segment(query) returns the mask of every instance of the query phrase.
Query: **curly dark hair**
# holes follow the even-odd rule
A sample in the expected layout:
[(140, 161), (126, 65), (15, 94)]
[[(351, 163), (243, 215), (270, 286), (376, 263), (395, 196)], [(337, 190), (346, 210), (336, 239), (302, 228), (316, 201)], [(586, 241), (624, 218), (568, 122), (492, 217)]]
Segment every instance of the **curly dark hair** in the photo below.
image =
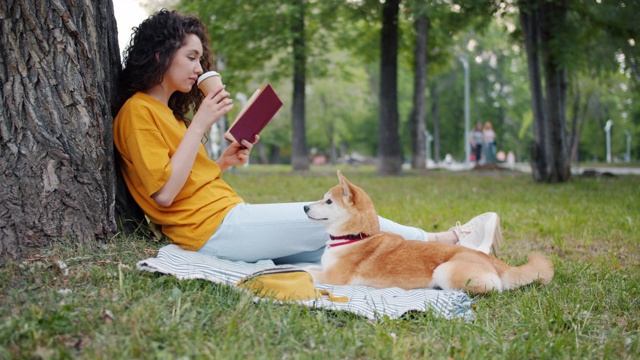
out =
[[(171, 65), (172, 59), (177, 50), (185, 44), (187, 35), (192, 34), (198, 36), (203, 46), (203, 54), (200, 60), (201, 65), (204, 70), (213, 69), (214, 59), (210, 48), (208, 33), (204, 24), (195, 16), (180, 13), (166, 9), (162, 9), (149, 17), (135, 28), (130, 41), (124, 52), (124, 67), (120, 76), (119, 89), (119, 98), (116, 104), (116, 113), (121, 108), (125, 101), (137, 92), (147, 90), (161, 83), (165, 73)], [(185, 116), (192, 108), (195, 112), (200, 105), (204, 96), (194, 83), (190, 92), (184, 93), (177, 91), (171, 95), (168, 104), (177, 118), (189, 123)]]

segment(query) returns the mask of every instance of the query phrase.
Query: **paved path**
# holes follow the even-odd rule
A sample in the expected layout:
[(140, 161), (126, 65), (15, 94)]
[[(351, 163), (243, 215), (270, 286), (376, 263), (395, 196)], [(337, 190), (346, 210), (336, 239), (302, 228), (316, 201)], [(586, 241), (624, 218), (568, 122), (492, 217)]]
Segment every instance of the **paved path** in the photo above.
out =
[[(607, 173), (615, 175), (640, 175), (640, 167), (604, 167), (575, 165), (570, 168), (573, 175), (581, 175), (586, 171), (595, 171), (600, 174)], [(446, 169), (454, 171), (473, 170), (474, 164), (453, 163), (449, 164), (439, 163), (441, 164), (430, 164), (430, 168), (437, 168)], [(511, 166), (502, 163), (501, 167), (518, 171), (529, 173), (531, 172), (531, 166), (527, 163), (518, 163)]]

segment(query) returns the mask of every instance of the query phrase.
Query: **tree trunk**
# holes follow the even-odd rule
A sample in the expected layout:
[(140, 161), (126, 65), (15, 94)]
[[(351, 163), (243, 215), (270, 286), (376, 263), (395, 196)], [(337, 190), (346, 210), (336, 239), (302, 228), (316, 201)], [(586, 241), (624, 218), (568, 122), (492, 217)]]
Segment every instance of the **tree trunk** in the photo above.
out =
[(589, 91), (583, 99), (581, 88), (581, 84), (576, 80), (575, 87), (575, 97), (573, 107), (573, 115), (570, 124), (569, 146), (570, 160), (573, 163), (580, 163), (579, 152), (580, 139), (588, 114), (589, 106), (594, 96), (594, 91)]
[(325, 94), (323, 93), (320, 98), (321, 104), (322, 104), (323, 114), (325, 121), (323, 122), (325, 131), (328, 141), (328, 149), (329, 163), (333, 164), (337, 164), (337, 147), (335, 141), (336, 136), (336, 132), (335, 117), (332, 116), (328, 110), (331, 108), (329, 103)]
[(431, 107), (431, 112), (433, 124), (434, 156), (434, 160), (437, 164), (442, 160), (440, 149), (440, 128), (439, 105), (439, 92), (438, 88), (436, 84), (432, 82), (430, 93), (430, 97), (432, 102)]
[(558, 47), (554, 48), (554, 43), (557, 43), (557, 37), (565, 26), (568, 9), (564, 0), (555, 2), (544, 2), (541, 11), (541, 37), (542, 61), (545, 71), (546, 107), (547, 135), (548, 139), (546, 153), (549, 172), (547, 181), (552, 183), (565, 182), (570, 178), (569, 148), (567, 142), (566, 115), (566, 92), (567, 87), (566, 70), (558, 61)]
[(546, 180), (548, 176), (546, 149), (545, 143), (546, 139), (546, 115), (544, 109), (544, 97), (542, 87), (542, 79), (540, 67), (540, 57), (539, 40), (540, 34), (538, 17), (539, 13), (537, 6), (537, 0), (525, 0), (520, 3), (520, 19), (523, 32), (525, 47), (527, 54), (528, 70), (531, 90), (532, 106), (534, 121), (533, 120), (534, 142), (530, 151), (530, 161), (533, 179), (538, 182)]
[(281, 150), (279, 146), (275, 144), (271, 144), (269, 145), (270, 159), (270, 163), (273, 164), (278, 164), (282, 163), (281, 156)]
[(569, 145), (570, 153), (570, 161), (577, 162), (578, 158), (577, 149), (578, 151), (579, 134), (577, 129), (579, 116), (581, 97), (581, 92), (579, 84), (576, 79), (574, 82), (575, 86), (574, 87), (575, 91), (574, 96), (572, 116), (570, 123)]
[(258, 163), (261, 164), (268, 164), (269, 162), (268, 156), (267, 153), (267, 149), (266, 145), (262, 142), (258, 142), (254, 148), (254, 152), (257, 152), (258, 156)]
[[(527, 55), (532, 93), (535, 143), (531, 153), (532, 175), (536, 181), (545, 181), (554, 183), (567, 181), (570, 177), (570, 164), (569, 147), (567, 143), (566, 112), (566, 69), (559, 63), (557, 38), (563, 35), (568, 11), (566, 1), (522, 0), (520, 4), (520, 18), (524, 36)], [(541, 75), (540, 67), (544, 68), (544, 75)], [(544, 92), (546, 96), (543, 96), (543, 78), (544, 80)]]
[(291, 161), (293, 170), (309, 170), (309, 160), (307, 150), (305, 120), (305, 97), (306, 75), (306, 56), (304, 4), (304, 0), (297, 0), (293, 6), (291, 31), (293, 38), (293, 50), (294, 64), (293, 87), (292, 122), (292, 156)]
[(416, 41), (414, 55), (414, 90), (413, 105), (414, 109), (412, 113), (411, 124), (412, 131), (411, 135), (412, 143), (412, 167), (416, 169), (425, 169), (427, 160), (426, 153), (426, 138), (425, 133), (426, 129), (425, 118), (427, 78), (427, 44), (429, 25), (429, 20), (426, 14), (424, 3), (422, 1), (418, 3), (414, 25), (416, 33)]
[(382, 6), (381, 54), (379, 104), (379, 124), (378, 135), (379, 139), (377, 173), (381, 175), (396, 175), (400, 173), (402, 162), (398, 129), (399, 121), (397, 98), (397, 66), (398, 44), (398, 22), (399, 0), (386, 0)]
[(579, 154), (580, 142), (580, 137), (583, 132), (584, 125), (587, 119), (590, 104), (594, 96), (594, 93), (590, 91), (588, 96), (587, 95), (578, 119), (578, 124), (575, 136), (575, 144), (573, 145), (575, 149), (571, 148), (571, 152), (575, 152), (575, 156), (573, 159), (576, 163), (580, 162)]
[(116, 174), (113, 153), (111, 104), (114, 98), (120, 63), (112, 1), (8, 1), (0, 2), (0, 17), (1, 31), (0, 96), (3, 100), (0, 116), (0, 230), (0, 256), (15, 258), (29, 248), (38, 247), (62, 238), (69, 238), (79, 242), (107, 238), (116, 231), (115, 210)]

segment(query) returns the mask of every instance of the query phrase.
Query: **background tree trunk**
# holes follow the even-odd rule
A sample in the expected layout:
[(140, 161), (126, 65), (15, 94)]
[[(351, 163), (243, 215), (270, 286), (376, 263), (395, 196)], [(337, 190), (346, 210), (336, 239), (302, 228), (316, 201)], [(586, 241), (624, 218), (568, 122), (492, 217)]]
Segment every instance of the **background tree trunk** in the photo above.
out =
[(570, 123), (569, 145), (570, 157), (570, 161), (577, 162), (578, 156), (578, 152), (579, 134), (577, 129), (579, 116), (579, 112), (581, 99), (581, 92), (579, 82), (575, 81), (573, 86), (574, 90), (573, 102), (572, 107), (572, 115)]
[(414, 23), (416, 34), (416, 41), (414, 55), (414, 85), (413, 108), (411, 123), (412, 131), (411, 135), (412, 141), (412, 167), (418, 169), (425, 169), (427, 160), (426, 155), (426, 138), (425, 134), (426, 126), (425, 121), (426, 105), (427, 71), (427, 44), (429, 25), (429, 20), (426, 13), (424, 2), (419, 2), (416, 11), (416, 19)]
[(3, 101), (0, 111), (0, 252), (0, 258), (15, 257), (28, 248), (38, 247), (61, 238), (70, 238), (77, 241), (106, 238), (117, 230), (115, 218), (116, 174), (113, 153), (111, 105), (114, 99), (117, 76), (121, 67), (117, 38), (117, 31), (112, 2), (83, 0), (24, 1), (11, 0), (0, 2), (1, 45), (0, 50), (0, 97)]
[(388, 0), (383, 4), (382, 17), (380, 68), (381, 78), (380, 82), (379, 103), (380, 108), (378, 136), (379, 140), (377, 174), (382, 175), (396, 175), (401, 172), (402, 160), (399, 143), (399, 136), (398, 131), (399, 119), (397, 99), (397, 75), (398, 37), (398, 22), (399, 0)]
[(523, 0), (520, 4), (520, 16), (521, 26), (523, 30), (524, 42), (527, 55), (528, 69), (531, 92), (533, 119), (534, 142), (531, 147), (530, 152), (530, 163), (532, 170), (532, 177), (536, 182), (544, 181), (548, 176), (546, 149), (545, 143), (546, 139), (546, 126), (544, 106), (544, 97), (542, 87), (542, 78), (541, 74), (539, 40), (540, 34), (538, 18), (538, 12), (537, 0)]
[(307, 150), (305, 119), (305, 97), (306, 75), (306, 56), (304, 4), (304, 0), (296, 0), (293, 6), (291, 31), (293, 38), (293, 50), (294, 64), (293, 87), (292, 120), (292, 155), (291, 162), (293, 170), (308, 170), (310, 165)]
[[(549, 1), (533, 0), (521, 0), (520, 5), (520, 18), (526, 46), (533, 105), (535, 142), (531, 152), (532, 175), (536, 181), (544, 181), (554, 183), (567, 181), (570, 177), (570, 161), (566, 120), (566, 94), (567, 90), (566, 70), (559, 60), (559, 52), (564, 50), (560, 48), (558, 40), (566, 30), (567, 4), (564, 0)], [(539, 70), (544, 68), (544, 74)]]
[(440, 151), (440, 126), (439, 103), (439, 91), (438, 87), (436, 83), (432, 81), (430, 89), (431, 107), (431, 113), (433, 124), (433, 136), (434, 146), (433, 144), (434, 152), (434, 161), (439, 164), (442, 159)]
[(557, 37), (562, 33), (566, 23), (567, 11), (566, 1), (562, 0), (551, 2), (543, 2), (541, 10), (541, 37), (542, 61), (545, 72), (544, 73), (546, 96), (546, 118), (548, 131), (547, 135), (548, 139), (546, 153), (549, 172), (547, 181), (552, 183), (565, 182), (570, 178), (569, 148), (567, 142), (568, 138), (566, 124), (566, 96), (567, 90), (566, 69), (559, 62), (557, 52), (559, 51)]

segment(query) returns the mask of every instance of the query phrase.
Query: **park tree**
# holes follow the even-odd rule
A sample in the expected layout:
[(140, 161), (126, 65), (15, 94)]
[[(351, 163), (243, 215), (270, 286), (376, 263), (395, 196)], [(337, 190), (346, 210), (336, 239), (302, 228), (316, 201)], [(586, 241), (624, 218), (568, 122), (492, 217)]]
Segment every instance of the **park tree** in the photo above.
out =
[(265, 2), (252, 0), (239, 0), (232, 7), (228, 2), (218, 1), (180, 0), (176, 7), (181, 10), (197, 14), (206, 22), (213, 43), (212, 47), (219, 62), (225, 66), (224, 71), (225, 81), (237, 87), (255, 81), (263, 81), (275, 82), (287, 76), (292, 80), (291, 130), (291, 141), (292, 147), (291, 162), (293, 170), (307, 170), (309, 166), (308, 149), (306, 135), (306, 85), (309, 79), (322, 72), (327, 39), (325, 31), (331, 28), (339, 1), (310, 2), (303, 0), (286, 1), (282, 0)]
[[(582, 77), (598, 77), (607, 72), (624, 70), (631, 85), (636, 84), (638, 49), (637, 45), (638, 27), (631, 17), (638, 13), (638, 2), (613, 1), (521, 0), (516, 2), (508, 1), (491, 2), (475, 1), (457, 2), (465, 12), (491, 14), (498, 17), (507, 17), (512, 13), (518, 13), (519, 29), (512, 34), (516, 40), (515, 44), (523, 44), (527, 54), (528, 74), (531, 97), (533, 140), (529, 155), (534, 181), (556, 183), (568, 181), (570, 175), (571, 152), (575, 153), (580, 130), (580, 119), (584, 117), (584, 102), (581, 109), (580, 102), (592, 101), (592, 95), (582, 96)], [(572, 114), (568, 126), (568, 114)]]
[(0, 99), (0, 197), (0, 258), (17, 257), (25, 250), (67, 238), (80, 243), (96, 239), (106, 239), (117, 230), (116, 215), (116, 172), (113, 153), (111, 105), (114, 99), (118, 73), (121, 68), (116, 26), (112, 2), (87, 0), (50, 2), (42, 1), (29, 2), (11, 0), (0, 2), (1, 45), (0, 50)]
[(293, 65), (293, 85), (292, 120), (292, 152), (291, 165), (294, 170), (309, 170), (309, 163), (308, 150), (306, 136), (306, 84), (307, 74), (306, 70), (307, 64), (307, 48), (305, 26), (305, 0), (295, 0), (291, 7), (291, 15), (290, 32), (292, 39)]
[[(638, 64), (640, 60), (640, 50), (637, 45), (640, 34), (640, 27), (634, 17), (640, 10), (640, 3), (636, 1), (626, 2), (606, 0), (599, 3), (587, 3), (582, 6), (574, 7), (578, 23), (578, 38), (580, 43), (584, 45), (584, 50), (579, 58), (579, 66), (570, 72), (569, 102), (568, 107), (572, 161), (588, 159), (604, 159), (606, 150), (603, 128), (608, 120), (613, 120), (612, 141), (612, 153), (626, 156), (628, 136), (637, 139), (640, 135), (640, 117), (637, 110), (640, 106), (637, 100), (640, 96), (640, 80)], [(640, 142), (635, 141), (637, 155)]]
[[(431, 74), (437, 74), (452, 69), (451, 62), (458, 62), (458, 57), (462, 56), (468, 50), (460, 48), (459, 37), (463, 35), (468, 43), (471, 29), (484, 29), (491, 21), (491, 16), (484, 13), (457, 12), (451, 4), (445, 3), (421, 0), (405, 1), (404, 18), (413, 25), (411, 29), (404, 28), (405, 33), (404, 37), (415, 40), (412, 45), (413, 57), (406, 55), (407, 49), (400, 48), (400, 58), (411, 58), (413, 62), (413, 76), (414, 82), (412, 111), (408, 126), (411, 139), (411, 145), (412, 167), (417, 168), (426, 168), (426, 136), (425, 131), (429, 130), (427, 119), (431, 119), (431, 130), (429, 135), (433, 134), (435, 160), (440, 161), (440, 136), (439, 93), (437, 84), (427, 77), (427, 68)], [(429, 115), (427, 117), (427, 87), (431, 88), (428, 95), (431, 104)]]
[[(551, 1), (535, 0), (523, 0), (518, 2), (523, 37), (527, 50), (534, 117), (535, 142), (532, 151), (533, 176), (536, 181), (563, 182), (570, 177), (571, 152), (576, 153), (577, 142), (585, 109), (580, 110), (580, 101), (589, 102), (592, 94), (585, 94), (585, 100), (581, 100), (582, 92), (578, 86), (583, 82), (582, 77), (595, 77), (606, 78), (608, 74), (624, 71), (628, 76), (628, 83), (634, 87), (638, 84), (638, 61), (640, 53), (637, 44), (640, 29), (633, 18), (640, 10), (640, 5), (634, 1), (601, 1), (597, 2), (556, 0)], [(568, 129), (567, 113), (573, 113)], [(570, 93), (574, 96), (573, 101), (567, 101)]]
[(428, 38), (430, 24), (425, 1), (417, 0), (414, 5), (414, 19), (413, 23), (415, 34), (414, 59), (414, 83), (413, 106), (410, 121), (411, 135), (412, 168), (421, 169), (426, 168), (427, 155), (426, 146), (426, 106), (427, 72)]
[(379, 116), (378, 139), (379, 143), (377, 172), (381, 175), (396, 175), (401, 172), (402, 161), (399, 134), (399, 121), (397, 91), (398, 53), (398, 44), (399, 0), (387, 0), (382, 5), (382, 24), (380, 40), (380, 69)]
[[(400, 31), (402, 18), (400, 14), (401, 1), (391, 0), (382, 3), (375, 1), (351, 2), (343, 16), (347, 24), (351, 18), (355, 25), (350, 25), (350, 31), (341, 32), (343, 38), (337, 41), (338, 46), (349, 49), (355, 57), (369, 63), (377, 58), (379, 63), (379, 72), (376, 78), (379, 82), (377, 86), (378, 96), (377, 173), (381, 175), (398, 175), (402, 169), (402, 149), (400, 139), (400, 119), (398, 107), (398, 80), (400, 45)], [(424, 116), (426, 84), (426, 74), (428, 23), (426, 12), (426, 3), (422, 1), (415, 1), (410, 3), (414, 7), (415, 27), (419, 35), (411, 37), (416, 39), (414, 56), (415, 62), (413, 109), (410, 122), (412, 137), (412, 153), (421, 154), (422, 163), (426, 163), (425, 158), (424, 135), (425, 124)], [(374, 46), (374, 38), (378, 38), (378, 46)], [(372, 37), (370, 34), (380, 34)]]
[(532, 0), (524, 0), (519, 3), (521, 25), (527, 54), (534, 120), (534, 130), (535, 138), (531, 153), (532, 175), (535, 181), (556, 183), (567, 181), (570, 177), (570, 157), (566, 123), (567, 66), (561, 59), (561, 47), (566, 44), (569, 39), (562, 36), (568, 33), (567, 21), (568, 11), (567, 2), (563, 0), (554, 1)]

